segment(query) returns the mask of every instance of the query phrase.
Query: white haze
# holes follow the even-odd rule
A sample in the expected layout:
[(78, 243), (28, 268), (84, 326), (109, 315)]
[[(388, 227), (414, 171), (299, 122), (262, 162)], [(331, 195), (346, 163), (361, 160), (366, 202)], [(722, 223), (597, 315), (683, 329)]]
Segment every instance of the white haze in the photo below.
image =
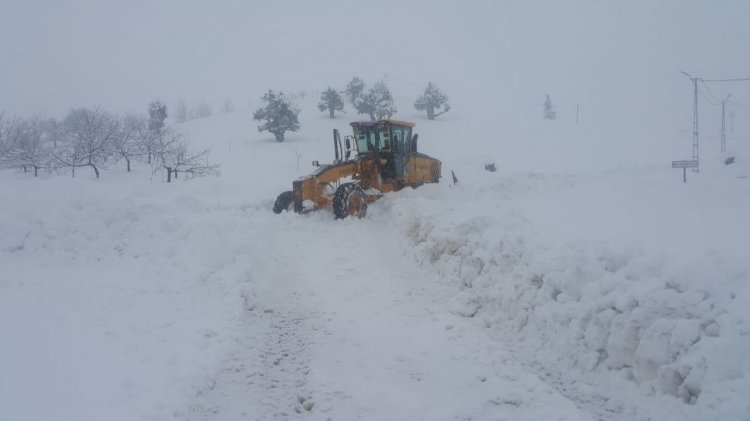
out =
[[(561, 119), (573, 119), (580, 103), (580, 118), (607, 124), (622, 123), (674, 135), (690, 128), (692, 87), (681, 71), (708, 78), (745, 77), (750, 65), (746, 49), (750, 42), (750, 3), (743, 1), (505, 1), (456, 2), (412, 1), (351, 2), (334, 0), (261, 2), (227, 1), (210, 3), (174, 1), (1, 1), (0, 11), (0, 108), (11, 114), (59, 116), (72, 106), (102, 105), (114, 111), (143, 111), (148, 102), (158, 98), (173, 107), (179, 97), (191, 102), (205, 100), (217, 107), (227, 98), (244, 107), (269, 88), (288, 91), (323, 89), (329, 84), (340, 89), (355, 74), (371, 83), (386, 76), (395, 94), (412, 97), (429, 81), (435, 81), (458, 104), (484, 100), (500, 114), (514, 112), (538, 115), (545, 93), (550, 95)], [(731, 91), (735, 100), (750, 102), (750, 85), (713, 86), (718, 97)]]

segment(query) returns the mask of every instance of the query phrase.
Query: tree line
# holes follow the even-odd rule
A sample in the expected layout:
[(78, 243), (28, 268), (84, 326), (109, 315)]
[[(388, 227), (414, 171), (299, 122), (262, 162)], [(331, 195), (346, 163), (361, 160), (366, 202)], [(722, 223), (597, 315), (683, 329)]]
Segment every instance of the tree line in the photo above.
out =
[(209, 149), (196, 152), (190, 150), (187, 140), (183, 135), (173, 129), (165, 127), (165, 121), (168, 115), (166, 105), (159, 101), (154, 101), (149, 106), (147, 115), (130, 114), (125, 116), (116, 116), (99, 107), (89, 108), (72, 108), (61, 121), (51, 118), (32, 117), (28, 118), (7, 118), (0, 113), (0, 168), (16, 168), (25, 172), (32, 172), (36, 178), (40, 171), (51, 173), (69, 172), (75, 178), (77, 169), (89, 167), (98, 179), (103, 171), (123, 161), (127, 172), (131, 172), (132, 162), (137, 161), (150, 165), (154, 174), (163, 171), (170, 182), (181, 174), (191, 177), (218, 175), (218, 165), (213, 165), (208, 162)]
[[(214, 113), (213, 107), (207, 101), (198, 101), (193, 106), (189, 106), (187, 102), (183, 99), (179, 99), (176, 106), (175, 121), (178, 123), (183, 123), (189, 120), (211, 117)], [(234, 102), (227, 97), (221, 105), (220, 109), (221, 113), (229, 113), (235, 110)]]
[[(358, 77), (353, 77), (341, 93), (330, 86), (321, 93), (318, 108), (321, 112), (328, 112), (330, 118), (335, 118), (335, 112), (343, 112), (345, 104), (341, 94), (347, 98), (358, 114), (367, 116), (373, 121), (390, 118), (397, 112), (393, 97), (384, 80), (376, 82), (373, 86), (368, 89), (364, 81)], [(267, 131), (273, 134), (278, 142), (284, 142), (284, 133), (288, 131), (295, 132), (300, 128), (298, 116), (301, 111), (283, 92), (276, 92), (269, 90), (261, 99), (265, 105), (254, 112), (253, 119), (262, 123), (258, 126), (258, 132)], [(449, 98), (440, 91), (436, 84), (429, 82), (423, 94), (417, 98), (414, 104), (415, 109), (426, 112), (427, 118), (432, 120), (450, 110)]]

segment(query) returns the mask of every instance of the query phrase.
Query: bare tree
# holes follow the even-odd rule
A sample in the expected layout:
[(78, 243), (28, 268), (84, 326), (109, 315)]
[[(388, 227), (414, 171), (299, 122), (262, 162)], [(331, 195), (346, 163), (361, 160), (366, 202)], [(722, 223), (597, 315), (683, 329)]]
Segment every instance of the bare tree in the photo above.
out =
[(173, 175), (176, 180), (179, 173), (183, 173), (191, 177), (201, 177), (210, 175), (219, 176), (219, 165), (209, 163), (207, 159), (210, 149), (206, 149), (196, 153), (189, 151), (187, 143), (182, 135), (175, 133), (168, 133), (162, 139), (153, 168), (154, 173), (164, 170), (167, 175), (167, 183), (171, 182)]
[(5, 127), (6, 125), (4, 119), (5, 113), (4, 111), (0, 113), (0, 165), (3, 165), (5, 157), (7, 153), (9, 148), (6, 133)]
[(107, 160), (111, 155), (111, 145), (119, 130), (119, 125), (116, 119), (98, 107), (93, 109), (79, 108), (71, 110), (63, 121), (71, 141), (62, 153), (55, 152), (54, 155), (62, 167), (70, 167), (75, 178), (75, 167), (92, 167), (97, 179), (100, 175), (100, 169), (106, 169)]
[(544, 96), (546, 97), (544, 104), (544, 118), (547, 119), (552, 120), (556, 119), (556, 112), (553, 107), (549, 95)]
[(224, 102), (221, 109), (222, 113), (229, 113), (234, 111), (235, 109), (234, 105), (231, 99), (227, 98)]
[(199, 101), (193, 109), (193, 113), (196, 118), (203, 118), (210, 117), (213, 113), (212, 107), (205, 101)]
[(141, 151), (141, 157), (146, 157), (146, 163), (150, 165), (152, 164), (153, 159), (159, 148), (159, 141), (166, 129), (160, 129), (152, 130), (144, 117), (137, 116), (128, 123), (132, 125), (132, 134), (135, 138), (135, 142), (138, 144), (137, 149)]
[(22, 168), (25, 173), (29, 168), (33, 169), (36, 178), (40, 169), (49, 169), (51, 158), (51, 148), (44, 139), (43, 121), (37, 118), (33, 118), (27, 120), (17, 119), (11, 122), (6, 131), (6, 151), (3, 157), (4, 162), (11, 167)]
[(183, 123), (188, 120), (188, 107), (186, 101), (182, 99), (179, 99), (177, 105), (176, 121), (179, 123)]
[(58, 143), (64, 141), (65, 135), (65, 130), (62, 124), (55, 119), (52, 118), (47, 120), (43, 121), (44, 125), (44, 131), (46, 132), (48, 140), (52, 143), (53, 150), (58, 147)]
[(112, 139), (112, 148), (113, 152), (118, 158), (126, 161), (127, 172), (131, 172), (131, 160), (145, 154), (145, 148), (148, 146), (142, 142), (140, 136), (143, 132), (150, 133), (154, 130), (144, 130), (145, 126), (151, 126), (151, 120), (147, 124), (144, 118), (134, 115), (129, 115), (119, 121), (117, 125), (118, 129)]
[[(20, 136), (19, 130), (20, 124), (20, 119), (15, 118), (10, 121), (4, 121), (0, 118), (0, 164), (6, 168), (12, 168), (15, 166), (12, 158), (12, 153), (19, 143), (18, 139)], [(25, 167), (23, 172), (26, 172)], [(0, 117), (4, 117), (4, 114)]]

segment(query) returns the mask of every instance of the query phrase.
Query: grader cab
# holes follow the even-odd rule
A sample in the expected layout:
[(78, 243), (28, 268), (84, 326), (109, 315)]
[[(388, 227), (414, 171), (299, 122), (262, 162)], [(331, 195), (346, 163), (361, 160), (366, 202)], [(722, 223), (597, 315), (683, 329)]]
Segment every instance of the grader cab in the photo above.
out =
[(300, 213), (321, 209), (331, 209), (337, 219), (349, 216), (362, 217), (366, 214), (367, 205), (381, 197), (385, 193), (399, 190), (405, 187), (417, 187), (425, 183), (437, 183), (441, 175), (441, 162), (417, 151), (417, 134), (413, 134), (414, 123), (395, 120), (352, 122), (353, 136), (345, 136), (343, 144), (338, 130), (333, 131), (335, 158), (333, 164), (321, 165), (315, 160), (316, 171), (293, 182), (293, 190), (281, 193), (275, 201), (273, 209), (276, 214), (288, 209)]

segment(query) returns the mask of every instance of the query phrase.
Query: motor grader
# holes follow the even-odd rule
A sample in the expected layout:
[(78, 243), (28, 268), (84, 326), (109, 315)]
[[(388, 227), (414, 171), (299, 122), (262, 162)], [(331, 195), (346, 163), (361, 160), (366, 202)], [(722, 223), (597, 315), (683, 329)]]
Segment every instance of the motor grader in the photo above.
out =
[(293, 182), (293, 189), (280, 194), (275, 201), (273, 209), (276, 214), (288, 209), (300, 213), (329, 208), (338, 220), (350, 216), (362, 218), (365, 214), (368, 204), (378, 199), (385, 193), (399, 190), (405, 187), (417, 187), (425, 183), (437, 183), (441, 177), (441, 162), (417, 151), (417, 134), (412, 134), (415, 123), (388, 119), (379, 121), (352, 122), (353, 136), (345, 136), (343, 144), (338, 130), (333, 129), (333, 138), (335, 158), (332, 164), (322, 165), (313, 160), (313, 165), (318, 168), (314, 172)]

